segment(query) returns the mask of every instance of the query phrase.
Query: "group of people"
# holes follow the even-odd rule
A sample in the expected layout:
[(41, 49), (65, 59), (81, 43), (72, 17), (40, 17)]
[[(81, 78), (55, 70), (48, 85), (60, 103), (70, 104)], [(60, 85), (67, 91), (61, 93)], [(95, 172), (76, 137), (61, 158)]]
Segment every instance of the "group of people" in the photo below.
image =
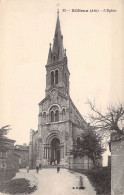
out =
[[(41, 163), (40, 165), (36, 165), (36, 172), (38, 175), (39, 169), (41, 169)], [(57, 165), (57, 173), (59, 173), (60, 169), (60, 165), (58, 163)]]
[(53, 160), (55, 161), (51, 161), (51, 165), (54, 165), (52, 166), (57, 165), (57, 160)]
[[(41, 164), (37, 165), (36, 166), (36, 172), (38, 175), (39, 169), (41, 169)], [(59, 173), (60, 169), (60, 165), (58, 163), (57, 165), (57, 173)], [(29, 171), (29, 166), (27, 166), (27, 174)]]

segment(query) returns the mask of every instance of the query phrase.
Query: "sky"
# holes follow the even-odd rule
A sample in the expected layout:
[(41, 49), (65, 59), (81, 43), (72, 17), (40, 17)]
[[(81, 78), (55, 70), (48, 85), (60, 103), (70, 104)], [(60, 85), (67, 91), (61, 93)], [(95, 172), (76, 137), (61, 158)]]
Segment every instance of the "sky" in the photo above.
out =
[[(122, 102), (124, 98), (124, 74), (123, 57), (122, 59), (124, 48), (123, 40), (124, 28), (124, 13), (123, 15), (124, 4), (124, 0), (89, 0), (85, 1), (79, 0), (70, 0), (66, 1), (56, 0), (20, 0), (1, 0), (0, 3), (0, 93), (0, 126), (7, 125), (11, 125), (11, 132), (8, 134), (9, 138), (16, 140), (16, 144), (29, 143), (30, 135), (30, 129), (38, 130), (38, 103), (45, 97), (46, 75), (45, 66), (47, 62), (49, 43), (53, 43), (53, 40), (57, 15), (57, 10), (59, 7), (61, 30), (62, 30), (64, 46), (67, 50), (68, 64), (70, 75), (70, 95), (77, 108), (86, 120), (89, 112), (89, 107), (86, 103), (88, 99), (95, 100), (98, 107), (104, 110), (109, 104), (115, 104), (119, 101)], [(88, 10), (88, 12), (72, 12), (72, 9), (77, 9)], [(107, 9), (117, 10), (108, 13)], [(66, 8), (66, 12), (62, 11)], [(93, 9), (93, 13), (89, 11)]]

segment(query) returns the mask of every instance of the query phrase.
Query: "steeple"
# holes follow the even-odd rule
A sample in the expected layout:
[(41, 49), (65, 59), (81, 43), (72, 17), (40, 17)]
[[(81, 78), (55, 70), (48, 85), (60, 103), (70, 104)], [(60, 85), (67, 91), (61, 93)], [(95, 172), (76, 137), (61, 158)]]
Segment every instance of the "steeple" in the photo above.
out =
[[(50, 42), (50, 44), (48, 56), (48, 58), (46, 66), (46, 96), (50, 94), (51, 94), (53, 89), (64, 95), (69, 95), (69, 78), (70, 74), (68, 68), (68, 63), (66, 55), (66, 49), (64, 49), (63, 44), (63, 37), (61, 31), (59, 16), (59, 10), (57, 13), (57, 18), (55, 32), (53, 42), (53, 46)], [(50, 46), (52, 45), (52, 47)]]
[(57, 13), (57, 19), (55, 31), (53, 42), (53, 46), (51, 51), (51, 45), (49, 51), (47, 64), (50, 64), (52, 62), (58, 61), (63, 59), (65, 57), (63, 43), (63, 37), (61, 31), (59, 16), (59, 10)]
[(52, 45), (50, 42), (49, 47), (50, 45), (49, 50), (49, 51), (47, 63), (48, 65), (52, 60), (51, 45)]

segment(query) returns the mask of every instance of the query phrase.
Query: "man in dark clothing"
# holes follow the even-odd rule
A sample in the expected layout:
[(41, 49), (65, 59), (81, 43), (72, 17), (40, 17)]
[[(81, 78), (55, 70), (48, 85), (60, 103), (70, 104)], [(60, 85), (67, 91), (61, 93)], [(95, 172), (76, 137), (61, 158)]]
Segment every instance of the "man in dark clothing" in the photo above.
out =
[(60, 169), (60, 165), (58, 163), (57, 165), (57, 173), (59, 173)]
[(39, 164), (39, 169), (41, 169), (41, 164)]
[(38, 164), (36, 167), (36, 171), (38, 175), (39, 168)]

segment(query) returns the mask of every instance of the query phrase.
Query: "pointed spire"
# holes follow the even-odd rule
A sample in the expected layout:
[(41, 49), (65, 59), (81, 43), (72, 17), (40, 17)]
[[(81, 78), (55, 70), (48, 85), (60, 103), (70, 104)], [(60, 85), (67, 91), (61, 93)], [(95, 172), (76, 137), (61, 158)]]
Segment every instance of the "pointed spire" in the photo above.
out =
[(55, 31), (53, 43), (52, 54), (52, 59), (53, 61), (60, 60), (64, 58), (64, 54), (63, 41), (63, 37), (61, 31), (59, 16), (59, 9), (57, 12), (57, 19)]
[(49, 50), (49, 52), (48, 57), (47, 64), (50, 64), (52, 61), (52, 57), (51, 46), (52, 44), (50, 42), (49, 47), (50, 45)]
[(60, 36), (61, 36), (61, 30), (60, 25), (59, 14), (59, 10), (58, 8), (57, 15), (57, 19), (55, 33), (54, 37), (55, 39), (57, 35)]
[(57, 9), (57, 17), (59, 17), (59, 9)]
[(59, 16), (59, 8), (57, 11), (57, 19), (55, 31), (53, 42), (53, 46), (51, 50), (51, 42), (50, 45), (48, 57), (47, 64), (50, 64), (52, 62), (61, 60), (65, 57), (66, 57), (64, 50), (63, 43), (63, 37), (61, 31)]

